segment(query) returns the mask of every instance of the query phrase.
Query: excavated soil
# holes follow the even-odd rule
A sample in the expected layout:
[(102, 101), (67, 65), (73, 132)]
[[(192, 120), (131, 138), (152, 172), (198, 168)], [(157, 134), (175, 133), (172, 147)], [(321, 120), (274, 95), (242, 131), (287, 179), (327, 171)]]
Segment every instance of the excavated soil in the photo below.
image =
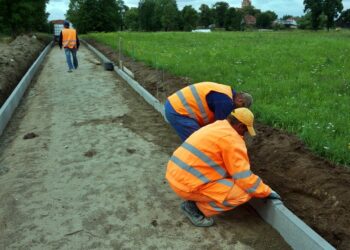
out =
[(32, 64), (36, 59), (42, 50), (45, 44), (34, 36), (31, 37), (23, 35), (18, 37), (9, 44), (5, 43), (0, 43), (0, 108), (6, 99), (12, 91), (17, 85), (25, 73)]
[[(323, 237), (338, 249), (350, 249), (350, 194), (349, 190), (350, 184), (350, 172), (347, 167), (336, 165), (315, 155), (295, 136), (262, 124), (257, 124), (258, 137), (250, 140), (248, 144), (253, 171), (264, 179), (274, 189), (282, 196), (284, 204)], [(136, 80), (152, 94), (162, 101), (170, 94), (192, 82), (187, 77), (176, 77), (160, 70), (153, 69), (140, 62), (121, 56), (125, 66), (133, 72)], [(90, 40), (89, 42), (115, 62), (117, 62), (119, 57), (117, 53), (113, 52), (108, 46), (102, 45)], [(169, 149), (169, 153), (179, 141), (172, 141), (159, 137), (159, 144)]]

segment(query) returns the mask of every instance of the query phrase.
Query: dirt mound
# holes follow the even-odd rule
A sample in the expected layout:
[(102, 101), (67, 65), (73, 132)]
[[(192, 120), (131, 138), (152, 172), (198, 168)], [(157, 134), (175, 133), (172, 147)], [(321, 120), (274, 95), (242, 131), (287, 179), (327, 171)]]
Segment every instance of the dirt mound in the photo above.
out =
[[(350, 194), (348, 190), (350, 186), (350, 171), (342, 166), (337, 166), (323, 159), (312, 154), (297, 137), (263, 125), (258, 124), (257, 129), (260, 135), (248, 144), (253, 171), (259, 175), (274, 189), (280, 193), (286, 206), (328, 241), (338, 249), (350, 249)], [(124, 63), (135, 75), (136, 80), (150, 92), (162, 101), (170, 94), (192, 82), (188, 78), (171, 76), (165, 72), (153, 69), (143, 64), (123, 56)], [(119, 60), (118, 54), (112, 51), (109, 47), (90, 41), (89, 42), (115, 62)], [(161, 144), (166, 144), (166, 140), (160, 140)], [(164, 145), (168, 150), (170, 145)]]
[(6, 99), (17, 85), (25, 73), (29, 68), (38, 56), (44, 47), (44, 43), (40, 41), (34, 36), (31, 37), (27, 36), (18, 36), (15, 40), (8, 44), (0, 44), (0, 108)]

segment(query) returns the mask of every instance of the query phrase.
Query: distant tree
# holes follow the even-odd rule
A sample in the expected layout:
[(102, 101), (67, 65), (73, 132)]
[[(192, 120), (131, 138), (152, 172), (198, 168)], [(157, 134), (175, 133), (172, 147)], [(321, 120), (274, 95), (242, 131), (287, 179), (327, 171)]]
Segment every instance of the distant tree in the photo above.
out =
[(126, 11), (125, 16), (125, 22), (126, 28), (130, 30), (135, 31), (139, 30), (139, 25), (138, 8), (133, 7), (135, 8), (130, 8), (130, 9)]
[(309, 11), (307, 14), (299, 18), (298, 22), (297, 20), (298, 28), (301, 29), (312, 29), (311, 14)]
[(188, 6), (184, 6), (183, 10), (181, 12), (183, 20), (183, 30), (188, 31), (190, 31), (196, 28), (198, 19), (198, 14), (196, 10), (190, 5), (186, 5)]
[(321, 20), (320, 17), (323, 11), (323, 0), (304, 0), (304, 7), (305, 5), (304, 11), (305, 13), (310, 12), (311, 22), (312, 27), (315, 31), (316, 30), (319, 28)]
[(214, 21), (211, 10), (208, 5), (204, 4), (202, 4), (199, 9), (199, 21), (198, 21), (200, 26), (208, 27), (211, 23), (212, 25)]
[(225, 20), (225, 16), (227, 9), (228, 11), (229, 5), (227, 2), (216, 2), (213, 6), (213, 10), (215, 18), (215, 23), (217, 27), (222, 28), (224, 27)]
[(155, 14), (155, 10), (156, 4), (154, 0), (140, 0), (138, 10), (139, 8), (139, 18), (140, 26), (141, 30), (148, 31), (156, 31), (157, 28), (156, 23)]
[(157, 30), (163, 30), (167, 31), (172, 30), (176, 30), (178, 27), (178, 10), (176, 0), (156, 0), (156, 5), (155, 9), (156, 11), (155, 20), (157, 28)]
[(292, 15), (284, 15), (282, 18), (282, 20), (286, 20), (290, 18), (294, 18), (293, 17)]
[(336, 24), (342, 27), (345, 27), (350, 28), (350, 9), (346, 9), (348, 10), (343, 11), (338, 19), (336, 23), (338, 23)]
[(340, 13), (343, 9), (343, 7), (342, 0), (324, 0), (323, 9), (325, 16), (327, 16), (327, 20), (326, 25), (328, 31), (331, 27), (334, 27), (334, 19), (338, 17), (338, 13)]
[(97, 21), (96, 27), (96, 31), (106, 31), (108, 32), (118, 30), (122, 27), (123, 23), (122, 22), (122, 14), (124, 11), (123, 9), (124, 5), (123, 1), (119, 0), (118, 2), (114, 0), (100, 0), (98, 1), (94, 0), (98, 3), (97, 6), (97, 11), (100, 13), (96, 13), (97, 15), (92, 16), (95, 21)]
[[(66, 19), (67, 19), (74, 24), (75, 28), (81, 33), (86, 33), (90, 31), (98, 31), (96, 28), (100, 26), (99, 21), (98, 21), (93, 17), (98, 15), (99, 11), (95, 1), (91, 0), (71, 0), (69, 7), (66, 14)], [(71, 8), (71, 3), (75, 11), (71, 11), (70, 6)]]
[(123, 26), (123, 18), (122, 16), (124, 5), (123, 1), (119, 0), (118, 1), (114, 0), (70, 0), (69, 8), (66, 14), (66, 18), (72, 22), (79, 31), (80, 33), (84, 33), (92, 31), (113, 31), (121, 29)]
[(231, 7), (226, 11), (225, 18), (225, 25), (224, 25), (226, 30), (241, 30), (241, 24), (243, 16), (243, 12), (232, 7)]
[(273, 21), (276, 20), (277, 16), (274, 12), (270, 11), (265, 11), (267, 12), (263, 12), (257, 15), (256, 26), (259, 28), (265, 28), (263, 29), (271, 28), (272, 24)]
[(275, 21), (278, 17), (278, 16), (275, 12), (271, 11), (266, 11), (265, 13), (269, 15), (272, 21)]
[(48, 13), (46, 13), (46, 5), (49, 0), (0, 0), (0, 20), (3, 31), (10, 33), (15, 36), (22, 32), (41, 31), (47, 31), (48, 26), (47, 21)]
[(123, 0), (116, 0), (117, 5), (117, 9), (118, 13), (117, 16), (117, 30), (124, 30), (126, 25), (125, 22), (125, 15), (129, 8), (127, 5), (125, 5)]
[(80, 18), (81, 13), (80, 10), (84, 0), (70, 0), (70, 1), (66, 15), (67, 20), (68, 19), (77, 26), (78, 21)]
[(233, 31), (234, 30), (242, 30), (243, 26), (242, 28), (242, 22), (244, 15), (243, 11), (239, 9), (236, 9), (236, 13), (235, 17), (231, 22), (233, 23), (231, 23)]
[(225, 14), (224, 25), (225, 29), (228, 30), (233, 30), (233, 24), (235, 20), (236, 16), (236, 9), (232, 7), (228, 8)]
[(184, 20), (182, 11), (183, 10), (179, 11), (178, 20), (178, 29), (183, 31), (184, 29)]

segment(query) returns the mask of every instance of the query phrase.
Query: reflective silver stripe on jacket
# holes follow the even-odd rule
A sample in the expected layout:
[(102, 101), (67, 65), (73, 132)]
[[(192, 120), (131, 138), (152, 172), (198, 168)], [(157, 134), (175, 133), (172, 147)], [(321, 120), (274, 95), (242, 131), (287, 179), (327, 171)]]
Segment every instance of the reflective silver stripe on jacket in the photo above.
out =
[(197, 121), (197, 120), (196, 116), (191, 107), (190, 107), (183, 94), (181, 91), (182, 90), (180, 90), (176, 92), (176, 94), (179, 98), (182, 104), (185, 108), (190, 117), (191, 118)]
[(207, 178), (200, 172), (194, 168), (184, 162), (177, 157), (173, 155), (170, 159), (170, 161), (174, 162), (177, 165), (184, 170), (188, 172), (193, 175), (199, 179), (204, 183), (207, 183), (211, 181)]
[(75, 46), (77, 43), (76, 44), (77, 40), (63, 40), (62, 43), (63, 46), (67, 46), (71, 44), (72, 43), (74, 43)]
[(211, 167), (218, 173), (223, 177), (226, 177), (226, 170), (216, 163), (206, 155), (195, 147), (191, 145), (186, 142), (184, 142), (181, 146), (193, 154)]
[(209, 123), (209, 119), (207, 114), (204, 108), (204, 106), (195, 87), (192, 85), (189, 86), (189, 87), (192, 93), (192, 94), (194, 97), (199, 108), (201, 116), (203, 119), (205, 124), (207, 124)]
[(209, 205), (216, 211), (221, 212), (225, 211), (225, 210), (217, 206), (215, 202), (213, 201), (208, 203), (210, 204)]
[(229, 202), (225, 200), (223, 203), (224, 206), (228, 207), (232, 207), (233, 208), (237, 207), (237, 205), (233, 205), (229, 203)]
[(233, 182), (230, 181), (226, 179), (223, 179), (216, 181), (221, 184), (225, 185), (229, 187), (232, 187), (234, 185)]
[(247, 190), (248, 193), (252, 193), (256, 192), (256, 190), (260, 184), (261, 183), (261, 179), (259, 177), (255, 183), (254, 183), (253, 187), (252, 187), (248, 189)]
[(246, 178), (251, 176), (252, 174), (253, 173), (249, 170), (245, 170), (247, 171), (240, 172), (233, 175), (232, 178), (236, 180)]

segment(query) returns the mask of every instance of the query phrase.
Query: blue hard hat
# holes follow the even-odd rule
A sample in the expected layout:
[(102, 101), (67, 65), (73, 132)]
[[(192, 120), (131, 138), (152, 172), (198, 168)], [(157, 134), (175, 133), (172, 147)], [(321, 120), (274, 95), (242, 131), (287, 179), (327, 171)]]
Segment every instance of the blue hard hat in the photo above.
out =
[(64, 26), (68, 26), (69, 28), (70, 24), (69, 21), (65, 20), (64, 22)]

